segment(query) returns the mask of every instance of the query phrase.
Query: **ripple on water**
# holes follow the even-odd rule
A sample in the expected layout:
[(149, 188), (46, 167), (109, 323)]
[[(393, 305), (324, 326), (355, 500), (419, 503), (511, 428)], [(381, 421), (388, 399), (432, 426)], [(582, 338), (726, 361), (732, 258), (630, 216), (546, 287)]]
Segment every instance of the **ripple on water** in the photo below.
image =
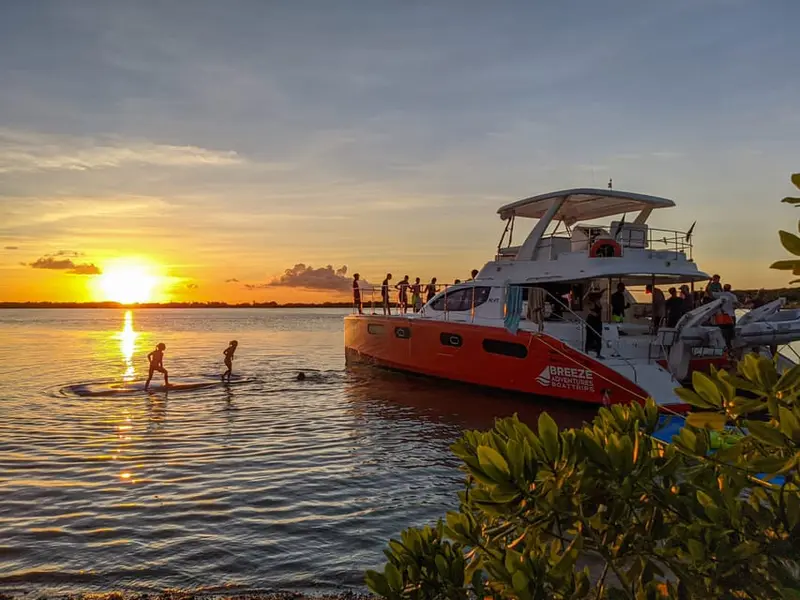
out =
[[(386, 541), (407, 525), (429, 523), (454, 506), (463, 477), (448, 447), (465, 428), (487, 428), (495, 417), (519, 412), (522, 419), (534, 421), (542, 406), (501, 395), (479, 393), (464, 387), (370, 370), (344, 370), (341, 311), (191, 310), (134, 310), (72, 311), (0, 311), (0, 365), (15, 364), (14, 371), (0, 366), (0, 383), (5, 391), (0, 432), (0, 589), (44, 592), (122, 590), (148, 592), (169, 588), (236, 591), (281, 587), (330, 589), (340, 586), (362, 586), (364, 569), (380, 565)], [(174, 380), (208, 381), (208, 387), (147, 394), (137, 389), (103, 396), (85, 395), (86, 390), (109, 390), (124, 379), (141, 382), (146, 373), (146, 354), (160, 340), (167, 344), (165, 364)], [(221, 353), (234, 333), (239, 342), (233, 386), (220, 385)], [(548, 408), (563, 424), (575, 424), (592, 414), (581, 407)], [(294, 377), (301, 370), (309, 376), (301, 382)]]

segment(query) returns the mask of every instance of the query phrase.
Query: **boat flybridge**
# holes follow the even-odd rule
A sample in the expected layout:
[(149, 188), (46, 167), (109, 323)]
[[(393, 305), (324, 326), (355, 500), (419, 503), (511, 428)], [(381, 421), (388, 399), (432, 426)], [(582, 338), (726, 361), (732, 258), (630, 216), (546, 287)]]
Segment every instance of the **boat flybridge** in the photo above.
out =
[[(692, 228), (685, 232), (652, 228), (647, 222), (654, 211), (675, 206), (669, 199), (609, 189), (579, 188), (543, 194), (502, 206), (497, 212), (505, 225), (494, 260), (487, 263), (473, 280), (445, 288), (428, 301), (418, 313), (394, 315), (352, 315), (345, 318), (345, 344), (347, 360), (485, 386), (599, 404), (623, 403), (653, 398), (663, 409), (686, 409), (674, 392), (696, 370), (727, 366), (732, 352), (752, 351), (766, 353), (800, 338), (800, 310), (784, 310), (782, 298), (749, 312), (738, 320), (733, 339), (727, 341), (712, 320), (721, 311), (723, 299), (715, 299), (687, 311), (673, 327), (653, 327), (652, 302), (639, 302), (634, 293), (648, 285), (666, 292), (668, 288), (686, 286), (691, 294), (696, 283), (709, 281), (709, 275), (699, 269), (692, 256)], [(603, 310), (600, 352), (587, 352), (588, 294), (601, 298)], [(611, 295), (622, 282), (629, 307), (621, 323), (611, 319)], [(526, 219), (536, 222), (519, 245), (513, 245), (514, 234)]]

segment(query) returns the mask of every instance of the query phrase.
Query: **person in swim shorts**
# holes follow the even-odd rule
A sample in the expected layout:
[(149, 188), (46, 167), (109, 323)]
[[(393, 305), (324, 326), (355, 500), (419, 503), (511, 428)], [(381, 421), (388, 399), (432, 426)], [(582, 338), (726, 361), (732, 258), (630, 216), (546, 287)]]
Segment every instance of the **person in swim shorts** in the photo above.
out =
[(229, 383), (231, 378), (232, 372), (232, 362), (234, 359), (234, 354), (238, 346), (238, 340), (232, 340), (227, 348), (223, 351), (224, 359), (224, 363), (227, 368), (225, 372), (222, 376), (223, 383), (227, 376), (227, 380)]
[(163, 357), (166, 347), (164, 343), (159, 343), (153, 352), (149, 353), (147, 356), (149, 363), (149, 371), (144, 390), (148, 390), (152, 378), (155, 371), (161, 372), (164, 376), (164, 383), (165, 387), (169, 387), (168, 376), (168, 371), (163, 366)]

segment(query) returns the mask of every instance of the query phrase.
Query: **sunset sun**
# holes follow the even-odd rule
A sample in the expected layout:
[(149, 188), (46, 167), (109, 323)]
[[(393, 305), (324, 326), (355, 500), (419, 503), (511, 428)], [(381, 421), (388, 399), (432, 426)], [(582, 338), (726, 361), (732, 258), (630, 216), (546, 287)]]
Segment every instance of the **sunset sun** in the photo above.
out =
[(143, 303), (153, 301), (153, 295), (159, 279), (146, 265), (128, 264), (120, 264), (107, 267), (99, 278), (98, 284), (104, 300), (108, 300), (125, 304), (136, 303)]

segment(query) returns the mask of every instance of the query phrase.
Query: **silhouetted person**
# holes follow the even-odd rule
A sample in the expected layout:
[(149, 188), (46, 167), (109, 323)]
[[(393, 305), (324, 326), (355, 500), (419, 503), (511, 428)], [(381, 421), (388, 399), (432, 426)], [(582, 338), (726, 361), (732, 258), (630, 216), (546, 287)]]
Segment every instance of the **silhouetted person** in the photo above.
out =
[(680, 294), (683, 301), (683, 313), (685, 314), (692, 311), (695, 307), (695, 295), (691, 291), (688, 285), (683, 284), (680, 288)]
[(412, 297), (411, 302), (413, 311), (417, 312), (421, 309), (422, 305), (422, 291), (421, 280), (418, 276), (415, 280), (415, 283), (411, 285), (411, 289)]
[(602, 358), (602, 307), (601, 300), (602, 292), (593, 292), (588, 295), (587, 307), (588, 311), (586, 320), (585, 337), (586, 337), (585, 352), (595, 351), (598, 358)]
[(461, 282), (461, 280), (459, 279), (455, 279), (454, 281), (454, 285), (460, 284)]
[(392, 277), (392, 273), (387, 273), (386, 277), (383, 281), (381, 287), (381, 292), (383, 311), (383, 315), (390, 315), (391, 313), (389, 294), (389, 283)]
[(646, 292), (652, 294), (652, 321), (653, 333), (656, 333), (661, 325), (665, 315), (665, 297), (662, 291), (658, 288), (654, 288), (651, 284), (646, 285)]
[(751, 309), (755, 309), (760, 307), (767, 303), (765, 295), (765, 289), (760, 289), (755, 296), (750, 300), (749, 305)]
[(166, 347), (164, 343), (159, 343), (153, 351), (147, 355), (149, 363), (149, 371), (147, 380), (144, 389), (148, 390), (152, 378), (155, 371), (161, 372), (164, 376), (164, 383), (165, 387), (169, 387), (168, 376), (168, 371), (163, 366), (163, 357)]
[(474, 269), (471, 272), (471, 276), (470, 281), (473, 280), (475, 280), (480, 270)]
[(625, 295), (625, 285), (622, 281), (617, 284), (617, 291), (612, 294), (610, 299), (611, 307), (612, 321), (618, 323), (624, 322), (625, 310), (631, 307), (630, 306)]
[(405, 275), (402, 281), (398, 283), (395, 287), (398, 291), (399, 309), (402, 314), (407, 314), (408, 296), (408, 290), (410, 285), (409, 280), (409, 276)]
[(354, 305), (357, 310), (358, 314), (363, 314), (360, 287), (359, 281), (360, 277), (359, 273), (355, 273), (353, 277), (352, 287), (353, 291), (353, 299)]
[(665, 302), (666, 321), (667, 327), (674, 328), (685, 312), (685, 299), (678, 296), (676, 288), (672, 287), (668, 289), (669, 297)]
[(720, 281), (720, 275), (714, 274), (711, 281), (707, 285), (705, 289), (706, 297), (713, 298), (715, 293), (720, 293), (723, 291), (723, 287)]
[(436, 286), (437, 278), (433, 277), (430, 282), (426, 287), (426, 302), (430, 302), (436, 294)]
[(304, 381), (306, 378), (306, 376), (304, 372), (298, 372), (296, 379), (298, 381)]
[(227, 380), (229, 383), (231, 378), (232, 372), (232, 362), (234, 359), (234, 355), (236, 350), (238, 346), (238, 341), (232, 340), (227, 348), (223, 351), (224, 359), (224, 363), (227, 368), (226, 372), (222, 376), (222, 381), (225, 381), (227, 376)]

